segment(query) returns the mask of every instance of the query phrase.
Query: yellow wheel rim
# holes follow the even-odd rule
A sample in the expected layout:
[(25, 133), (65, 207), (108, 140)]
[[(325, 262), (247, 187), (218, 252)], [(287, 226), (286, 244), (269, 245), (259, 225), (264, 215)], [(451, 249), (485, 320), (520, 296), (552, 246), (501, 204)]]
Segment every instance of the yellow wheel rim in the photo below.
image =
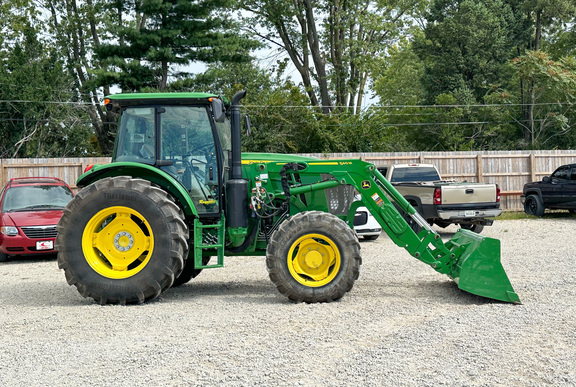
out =
[(288, 268), (293, 278), (302, 284), (311, 287), (321, 287), (331, 282), (339, 272), (341, 264), (341, 257), (338, 249), (336, 245), (331, 239), (319, 234), (308, 234), (301, 237), (294, 242), (290, 248), (287, 260)]
[(82, 240), (82, 247), (85, 258), (89, 265), (98, 273), (108, 278), (121, 279), (130, 277), (141, 271), (148, 263), (153, 252), (154, 242), (153, 234), (150, 226), (146, 219), (138, 212), (128, 207), (116, 206), (101, 210), (90, 219), (83, 233)]

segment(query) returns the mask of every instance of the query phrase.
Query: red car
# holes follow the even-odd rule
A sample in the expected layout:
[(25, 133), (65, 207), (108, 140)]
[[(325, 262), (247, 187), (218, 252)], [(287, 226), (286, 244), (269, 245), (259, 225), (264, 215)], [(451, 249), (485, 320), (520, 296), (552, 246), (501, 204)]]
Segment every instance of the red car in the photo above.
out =
[(10, 255), (26, 255), (56, 253), (54, 249), (54, 243), (57, 231), (56, 226), (63, 213), (63, 209), (74, 196), (70, 188), (64, 181), (57, 178), (49, 177), (29, 177), (25, 178), (13, 178), (6, 184), (0, 192), (0, 262), (6, 261)]

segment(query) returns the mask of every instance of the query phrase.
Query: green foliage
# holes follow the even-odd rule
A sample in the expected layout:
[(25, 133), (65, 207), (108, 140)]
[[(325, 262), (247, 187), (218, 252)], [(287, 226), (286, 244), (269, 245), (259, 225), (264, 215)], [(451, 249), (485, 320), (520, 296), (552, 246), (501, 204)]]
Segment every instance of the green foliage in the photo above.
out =
[[(116, 0), (104, 1), (48, 0), (40, 3), (29, 0), (5, 0), (0, 3), (0, 136), (0, 156), (42, 156), (110, 154), (115, 129), (111, 118), (100, 103), (103, 95), (115, 92), (109, 88), (117, 85), (124, 91), (211, 91), (229, 99), (239, 90), (249, 91), (242, 110), (251, 116), (253, 131), (242, 139), (244, 150), (293, 153), (326, 152), (428, 151), (546, 148), (567, 148), (576, 147), (575, 108), (576, 3), (572, 0), (375, 0), (363, 1), (205, 0), (195, 1), (165, 0)], [(248, 29), (258, 41), (269, 43), (278, 62), (265, 71), (249, 59), (258, 44), (244, 35)], [(371, 88), (380, 103), (367, 108), (363, 104)], [(190, 75), (191, 65), (201, 62), (208, 65), (206, 71)], [(242, 30), (231, 14), (242, 6)], [(288, 71), (299, 76), (298, 82), (287, 76)]]
[(417, 36), (414, 41), (414, 50), (425, 64), (425, 74), (423, 81), (427, 103), (432, 103), (437, 95), (444, 93), (463, 92), (471, 92), (476, 101), (482, 101), (487, 92), (495, 86), (500, 87), (507, 86), (506, 65), (513, 57), (516, 37), (514, 28), (516, 16), (507, 2), (500, 0), (489, 0), (480, 2), (472, 0), (435, 0), (427, 17), (427, 23), (422, 36)]
[(576, 118), (573, 107), (576, 102), (576, 61), (574, 57), (567, 57), (555, 62), (545, 53), (537, 51), (529, 51), (523, 56), (516, 58), (513, 62), (518, 71), (519, 77), (526, 83), (532, 85), (531, 89), (533, 97), (533, 103), (530, 107), (529, 121), (522, 123), (530, 135), (530, 146), (537, 148), (562, 147), (566, 143), (564, 138), (567, 133), (571, 139), (575, 137), (572, 129)]
[(379, 98), (381, 104), (388, 105), (417, 105), (421, 103), (424, 97), (424, 91), (421, 82), (425, 70), (424, 64), (417, 55), (413, 51), (409, 42), (403, 41), (401, 45), (391, 47), (389, 51), (389, 56), (380, 63), (373, 72), (374, 84), (373, 88)]
[(111, 35), (109, 41), (95, 48), (96, 55), (106, 65), (95, 71), (99, 85), (118, 85), (123, 91), (141, 91), (147, 88), (165, 90), (169, 83), (169, 76), (177, 79), (189, 74), (178, 70), (182, 66), (186, 66), (194, 62), (215, 63), (236, 63), (249, 60), (249, 51), (257, 47), (257, 43), (243, 36), (234, 21), (226, 16), (225, 12), (231, 9), (231, 2), (227, 0), (207, 0), (191, 2), (175, 0), (144, 0), (135, 2), (121, 0), (110, 4), (109, 14), (117, 13), (118, 20), (125, 19), (129, 21), (112, 24), (109, 31)]
[[(73, 100), (71, 89), (71, 80), (67, 75), (61, 60), (56, 56), (56, 52), (39, 39), (36, 31), (31, 24), (21, 24), (22, 20), (17, 18), (18, 24), (6, 26), (7, 30), (18, 31), (9, 42), (4, 42), (4, 49), (9, 48), (1, 58), (2, 64), (0, 72), (0, 134), (3, 140), (0, 144), (0, 157), (49, 157), (90, 155), (94, 149), (89, 143), (90, 127), (83, 122), (81, 111), (74, 106), (66, 103)], [(62, 100), (61, 104), (55, 103)]]

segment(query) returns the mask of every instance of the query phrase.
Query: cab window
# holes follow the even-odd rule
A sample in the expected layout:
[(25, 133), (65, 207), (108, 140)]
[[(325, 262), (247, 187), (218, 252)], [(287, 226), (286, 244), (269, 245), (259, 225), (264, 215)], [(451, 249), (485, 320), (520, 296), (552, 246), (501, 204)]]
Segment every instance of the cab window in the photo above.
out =
[(558, 180), (566, 180), (568, 179), (569, 171), (570, 170), (569, 167), (562, 167), (558, 169), (553, 173), (552, 178)]
[(148, 107), (134, 107), (126, 109), (122, 116), (119, 133), (115, 161), (128, 161), (139, 162), (153, 165), (156, 159), (155, 154), (155, 131), (154, 120), (155, 112), (154, 108)]
[(200, 214), (219, 213), (219, 205), (218, 162), (215, 147), (215, 143), (208, 111), (205, 106), (166, 106), (160, 115), (161, 151), (160, 160), (172, 160), (172, 165), (161, 168), (174, 176), (188, 190), (196, 208)]

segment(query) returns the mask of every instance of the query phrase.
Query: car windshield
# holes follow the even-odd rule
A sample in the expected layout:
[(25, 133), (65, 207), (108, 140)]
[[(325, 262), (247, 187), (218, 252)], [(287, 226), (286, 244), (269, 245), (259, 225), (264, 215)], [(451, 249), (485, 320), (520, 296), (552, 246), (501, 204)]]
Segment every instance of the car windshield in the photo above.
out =
[(66, 186), (48, 185), (36, 185), (34, 186), (28, 186), (12, 187), (8, 189), (5, 195), (2, 208), (2, 212), (25, 211), (63, 209), (73, 197), (72, 193)]

